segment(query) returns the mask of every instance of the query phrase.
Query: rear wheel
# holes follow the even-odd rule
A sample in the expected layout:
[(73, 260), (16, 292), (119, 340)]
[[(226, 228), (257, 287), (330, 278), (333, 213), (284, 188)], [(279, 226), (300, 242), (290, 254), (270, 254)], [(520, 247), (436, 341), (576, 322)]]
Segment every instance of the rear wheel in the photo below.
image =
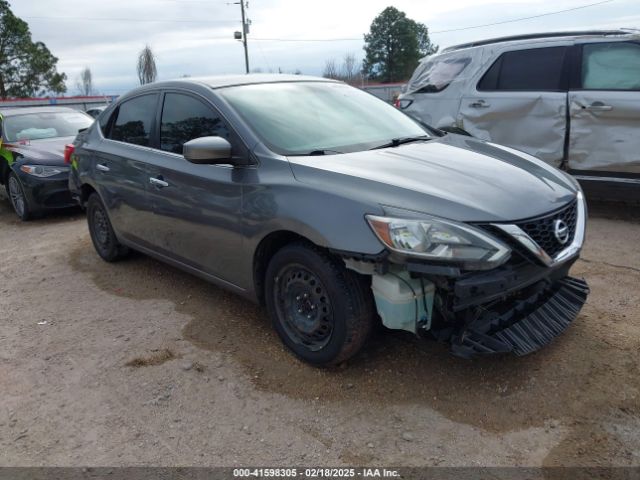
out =
[(128, 248), (119, 243), (114, 232), (107, 214), (106, 209), (97, 193), (92, 193), (87, 202), (87, 218), (90, 235), (95, 249), (99, 256), (104, 260), (108, 262), (113, 262), (125, 256), (128, 252)]
[(31, 218), (31, 212), (20, 180), (14, 172), (10, 172), (7, 179), (6, 188), (8, 197), (15, 212), (21, 220), (26, 221)]
[(267, 308), (276, 330), (283, 342), (296, 356), (315, 366), (329, 366), (339, 364), (356, 354), (364, 344), (371, 330), (374, 316), (373, 298), (368, 283), (364, 277), (345, 268), (340, 261), (321, 249), (307, 243), (296, 243), (285, 247), (272, 258), (266, 273), (266, 298)]

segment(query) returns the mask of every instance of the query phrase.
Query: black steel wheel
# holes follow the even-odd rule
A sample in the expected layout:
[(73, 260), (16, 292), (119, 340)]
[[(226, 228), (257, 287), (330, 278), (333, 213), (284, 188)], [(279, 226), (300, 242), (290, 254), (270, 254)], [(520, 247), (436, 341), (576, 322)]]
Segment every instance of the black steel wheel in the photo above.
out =
[(373, 299), (367, 278), (345, 268), (344, 263), (324, 250), (307, 243), (301, 242), (288, 245), (276, 253), (269, 263), (265, 280), (265, 296), (267, 308), (275, 328), (282, 341), (296, 356), (315, 366), (331, 366), (343, 362), (357, 353), (365, 342), (371, 330), (374, 317)]
[(31, 215), (30, 209), (21, 182), (15, 173), (11, 172), (8, 176), (7, 180), (6, 189), (12, 206), (15, 212), (21, 220), (26, 221), (30, 219)]
[(87, 203), (87, 218), (90, 235), (95, 249), (99, 256), (107, 262), (113, 262), (125, 256), (128, 252), (127, 248), (119, 243), (111, 225), (107, 212), (100, 198), (97, 193), (92, 193)]
[(296, 344), (303, 345), (311, 351), (317, 351), (325, 347), (330, 340), (335, 320), (333, 314), (332, 306), (325, 287), (316, 275), (303, 266), (296, 264), (291, 264), (284, 267), (278, 274), (274, 292), (278, 317), (284, 319), (283, 328), (291, 340)]

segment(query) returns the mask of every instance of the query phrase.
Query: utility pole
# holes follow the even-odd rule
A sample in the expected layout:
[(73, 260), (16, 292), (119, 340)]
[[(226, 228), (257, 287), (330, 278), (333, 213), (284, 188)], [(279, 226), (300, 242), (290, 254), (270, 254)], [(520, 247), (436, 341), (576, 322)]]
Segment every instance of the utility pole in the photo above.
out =
[[(234, 4), (239, 4), (241, 7), (242, 27), (241, 38), (244, 47), (245, 63), (246, 73), (249, 74), (249, 60), (248, 56), (247, 35), (249, 31), (249, 23), (246, 19), (245, 12), (245, 0), (241, 0), (238, 2), (234, 2)], [(238, 36), (236, 31), (235, 39), (237, 39)]]

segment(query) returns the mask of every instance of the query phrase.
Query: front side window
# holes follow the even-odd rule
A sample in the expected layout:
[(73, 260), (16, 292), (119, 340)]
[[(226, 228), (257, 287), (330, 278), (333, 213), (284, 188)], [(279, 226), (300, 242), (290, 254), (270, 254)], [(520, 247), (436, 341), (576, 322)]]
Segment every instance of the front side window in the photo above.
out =
[(417, 136), (423, 137), (429, 135), (427, 131), (412, 119), (389, 104), (361, 90), (340, 83), (322, 82), (279, 82), (229, 87), (218, 90), (223, 97), (272, 151), (284, 155), (304, 155), (317, 151), (326, 151), (330, 153), (343, 153), (365, 150), (394, 139)]
[(625, 42), (618, 42), (614, 43), (605, 43), (587, 44), (583, 46), (582, 63), (582, 88), (598, 90), (640, 90), (640, 44)]
[(419, 66), (414, 73), (408, 84), (407, 91), (414, 93), (435, 93), (440, 92), (447, 88), (452, 81), (458, 77), (471, 61), (471, 57), (466, 57), (440, 58), (437, 57), (426, 61)]
[(5, 117), (3, 124), (3, 131), (6, 141), (11, 142), (26, 140), (35, 140), (60, 137), (74, 136), (78, 134), (79, 130), (87, 128), (92, 124), (94, 119), (83, 113), (70, 111), (66, 112), (49, 112), (22, 114)]
[(499, 57), (478, 83), (478, 91), (554, 91), (565, 90), (563, 79), (563, 68), (567, 47), (550, 47), (506, 52)]
[(149, 146), (151, 129), (156, 110), (157, 94), (149, 94), (133, 98), (122, 103), (119, 107), (109, 137), (113, 140), (144, 146)]
[(208, 136), (219, 136), (229, 140), (229, 131), (222, 119), (213, 109), (202, 102), (189, 95), (174, 93), (166, 93), (162, 113), (160, 140), (162, 150), (178, 154), (182, 154), (184, 143), (196, 138)]

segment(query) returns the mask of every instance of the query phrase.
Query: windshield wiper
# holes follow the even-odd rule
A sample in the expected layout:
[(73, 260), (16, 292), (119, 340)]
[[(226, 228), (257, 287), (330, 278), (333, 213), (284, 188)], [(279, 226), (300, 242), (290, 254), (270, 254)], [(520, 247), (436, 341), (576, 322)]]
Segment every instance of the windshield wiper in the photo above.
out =
[(426, 141), (432, 139), (433, 137), (426, 135), (420, 136), (413, 136), (403, 137), (391, 139), (391, 141), (387, 143), (370, 148), (369, 150), (381, 149), (383, 148), (396, 147), (403, 144), (419, 141)]
[(293, 154), (287, 156), (319, 156), (333, 154), (343, 154), (344, 152), (328, 149), (316, 149), (318, 150), (313, 150), (309, 152)]

